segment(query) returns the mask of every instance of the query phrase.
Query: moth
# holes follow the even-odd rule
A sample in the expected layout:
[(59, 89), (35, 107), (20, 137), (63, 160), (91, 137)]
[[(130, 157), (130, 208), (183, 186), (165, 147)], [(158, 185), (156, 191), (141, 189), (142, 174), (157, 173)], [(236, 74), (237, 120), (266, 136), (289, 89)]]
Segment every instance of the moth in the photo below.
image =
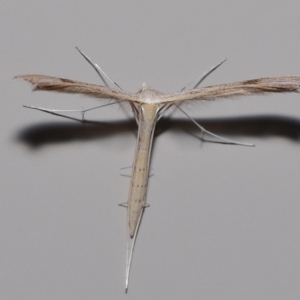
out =
[[(173, 107), (177, 108), (191, 119), (200, 129), (202, 133), (206, 133), (218, 138), (227, 143), (250, 146), (254, 145), (234, 142), (220, 137), (208, 131), (185, 113), (180, 106), (190, 100), (199, 101), (213, 101), (219, 99), (274, 93), (282, 93), (299, 92), (300, 82), (300, 76), (283, 76), (262, 78), (226, 84), (197, 88), (205, 78), (222, 64), (225, 60), (215, 66), (185, 87), (181, 91), (170, 94), (165, 94), (154, 89), (143, 83), (142, 88), (135, 93), (130, 93), (122, 90), (119, 85), (110, 79), (98, 65), (93, 62), (90, 58), (77, 48), (77, 49), (96, 71), (104, 83), (104, 86), (92, 84), (60, 78), (42, 75), (24, 75), (15, 77), (29, 82), (34, 86), (33, 91), (43, 90), (63, 93), (80, 94), (95, 98), (99, 100), (108, 99), (114, 101), (108, 105), (123, 102), (129, 103), (138, 126), (138, 132), (136, 148), (132, 168), (132, 172), (127, 203), (123, 205), (127, 208), (127, 252), (126, 259), (125, 292), (129, 291), (128, 290), (129, 277), (134, 247), (144, 211), (147, 206), (146, 198), (148, 183), (152, 142), (156, 124), (166, 111)], [(25, 107), (42, 111), (60, 116), (65, 116), (57, 113), (61, 111), (29, 106)], [(85, 111), (105, 106), (101, 105), (90, 109), (79, 110), (84, 118)], [(193, 84), (192, 89), (187, 88)]]

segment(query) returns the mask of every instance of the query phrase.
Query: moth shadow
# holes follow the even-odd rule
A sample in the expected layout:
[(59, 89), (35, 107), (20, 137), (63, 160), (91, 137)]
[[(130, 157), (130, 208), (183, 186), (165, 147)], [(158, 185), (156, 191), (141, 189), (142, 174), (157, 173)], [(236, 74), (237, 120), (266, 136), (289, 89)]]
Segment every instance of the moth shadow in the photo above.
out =
[[(286, 138), (296, 142), (300, 140), (300, 119), (273, 115), (264, 115), (260, 116), (237, 117), (208, 119), (204, 118), (194, 120), (207, 130), (215, 134), (227, 137), (230, 136), (253, 136), (261, 138), (274, 136)], [(199, 139), (199, 133), (201, 133), (200, 129), (197, 127), (190, 120), (176, 120), (176, 123), (171, 119), (162, 120), (162, 132), (168, 130), (172, 130), (176, 132), (186, 132), (194, 136)]]
[[(73, 123), (59, 122), (39, 124), (32, 125), (20, 131), (17, 136), (17, 140), (28, 145), (33, 148), (35, 148), (49, 144), (53, 144), (64, 143), (74, 141), (85, 141), (97, 139), (105, 139), (117, 135), (123, 135), (137, 132), (137, 126), (134, 119), (109, 122), (95, 122)], [(277, 116), (264, 115), (266, 116), (253, 116), (228, 118), (204, 119), (196, 119), (197, 122), (207, 130), (219, 135), (230, 136), (254, 136), (258, 137), (281, 136), (296, 142), (300, 139), (300, 120), (296, 118)], [(156, 128), (156, 136), (168, 131), (176, 133), (188, 133), (198, 138), (200, 131), (190, 120), (170, 118), (166, 118), (159, 121)]]
[(87, 121), (82, 123), (62, 122), (41, 123), (32, 125), (18, 132), (17, 137), (17, 141), (26, 144), (32, 148), (37, 148), (49, 144), (58, 144), (76, 141), (86, 141), (98, 139), (104, 139), (109, 138), (115, 135), (122, 135), (137, 131), (135, 120), (124, 120), (126, 121), (102, 122), (89, 122)]

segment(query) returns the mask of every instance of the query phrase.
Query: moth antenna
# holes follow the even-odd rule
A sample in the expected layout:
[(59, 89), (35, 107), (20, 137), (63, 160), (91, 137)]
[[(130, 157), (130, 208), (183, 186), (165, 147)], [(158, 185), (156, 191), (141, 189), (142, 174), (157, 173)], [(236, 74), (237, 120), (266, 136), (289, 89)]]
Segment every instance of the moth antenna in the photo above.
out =
[(255, 146), (254, 144), (244, 143), (237, 142), (224, 138), (213, 133), (207, 130), (199, 124), (191, 117), (177, 105), (175, 106), (192, 121), (202, 132), (206, 133), (223, 141), (229, 144), (239, 145), (246, 146), (254, 147)]
[(208, 71), (202, 74), (202, 75), (191, 82), (183, 88), (180, 90), (183, 91), (189, 86), (195, 82), (197, 82), (193, 88), (191, 89), (194, 89), (198, 87), (207, 76), (208, 76), (215, 70), (224, 63), (227, 59), (225, 57), (225, 59), (220, 62), (220, 63), (213, 67)]
[(103, 76), (103, 75), (115, 86), (119, 89), (122, 90), (122, 88), (114, 81), (100, 68), (98, 64), (94, 63), (88, 56), (77, 47), (75, 47), (79, 52), (90, 64), (95, 70), (100, 77), (103, 82), (105, 85), (105, 86), (109, 87), (108, 83), (106, 81)]

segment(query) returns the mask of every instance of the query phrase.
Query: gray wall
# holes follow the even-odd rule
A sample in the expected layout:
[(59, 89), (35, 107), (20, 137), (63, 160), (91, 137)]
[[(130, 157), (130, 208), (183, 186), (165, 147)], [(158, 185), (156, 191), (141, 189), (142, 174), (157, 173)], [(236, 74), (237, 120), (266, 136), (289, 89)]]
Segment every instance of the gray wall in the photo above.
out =
[(229, 60), (205, 81), (204, 86), (267, 76), (300, 74), (300, 34), (299, 1), (35, 1), (2, 1), (0, 23), (1, 45), (1, 64), (0, 80), (2, 96), (1, 121), (0, 291), (1, 299), (152, 299), (273, 299), (300, 299), (300, 257), (300, 190), (299, 186), (300, 166), (300, 96), (296, 94), (246, 98), (186, 106), (186, 111), (210, 131), (238, 141), (257, 144), (254, 148), (199, 141), (200, 134), (182, 114), (175, 112), (172, 117), (158, 125), (152, 160), (153, 176), (150, 180), (148, 202), (151, 206), (145, 213), (136, 245), (128, 295), (124, 296), (126, 231), (126, 211), (116, 204), (126, 202), (130, 179), (118, 175), (131, 172), (119, 168), (131, 165), (134, 153), (136, 128), (130, 110), (113, 106), (92, 112), (85, 117), (104, 122), (98, 126), (87, 126), (40, 112), (22, 108), (22, 104), (61, 109), (87, 108), (100, 104), (96, 100), (78, 96), (32, 92), (26, 83), (11, 80), (16, 74), (44, 74), (100, 84), (96, 74), (73, 47), (78, 46), (90, 56), (117, 82), (126, 90), (136, 92), (144, 81), (164, 93), (176, 91), (224, 58)]

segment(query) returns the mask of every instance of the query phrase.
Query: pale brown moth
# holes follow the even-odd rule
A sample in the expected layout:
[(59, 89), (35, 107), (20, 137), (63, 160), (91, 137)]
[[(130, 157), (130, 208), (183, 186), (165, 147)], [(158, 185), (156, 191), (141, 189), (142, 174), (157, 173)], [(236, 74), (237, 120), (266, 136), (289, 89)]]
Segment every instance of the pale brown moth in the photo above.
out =
[[(196, 83), (192, 89), (188, 90), (184, 88), (179, 92), (171, 94), (164, 94), (150, 87), (143, 83), (142, 87), (138, 92), (134, 93), (125, 92), (103, 72), (99, 66), (91, 61), (84, 53), (77, 49), (94, 68), (101, 78), (106, 86), (90, 84), (72, 80), (41, 75), (24, 75), (15, 77), (30, 82), (34, 87), (34, 91), (42, 90), (66, 93), (80, 94), (99, 99), (109, 99), (113, 100), (117, 103), (125, 101), (130, 104), (138, 126), (138, 131), (137, 144), (132, 169), (132, 173), (127, 203), (123, 206), (127, 206), (127, 228), (128, 232), (127, 241), (126, 271), (125, 290), (127, 293), (132, 256), (136, 238), (146, 204), (146, 196), (148, 183), (150, 159), (153, 136), (156, 124), (160, 117), (170, 108), (174, 106), (186, 114), (179, 105), (191, 100), (200, 101), (213, 101), (217, 99), (226, 98), (274, 93), (282, 93), (299, 92), (300, 82), (300, 76), (283, 76), (262, 78), (226, 84), (197, 88), (200, 83), (212, 72), (224, 62), (225, 60), (218, 64), (192, 83)], [(243, 145), (252, 146), (254, 145), (234, 142), (217, 136), (207, 131), (192, 119), (190, 118), (202, 131), (221, 139), (225, 142)], [(59, 110), (53, 110), (29, 106), (24, 106), (26, 107), (39, 110), (61, 116), (65, 115), (58, 114)], [(102, 105), (97, 107), (85, 110), (79, 110), (83, 114), (89, 110), (101, 107), (106, 105)], [(107, 80), (115, 87), (109, 87)]]

